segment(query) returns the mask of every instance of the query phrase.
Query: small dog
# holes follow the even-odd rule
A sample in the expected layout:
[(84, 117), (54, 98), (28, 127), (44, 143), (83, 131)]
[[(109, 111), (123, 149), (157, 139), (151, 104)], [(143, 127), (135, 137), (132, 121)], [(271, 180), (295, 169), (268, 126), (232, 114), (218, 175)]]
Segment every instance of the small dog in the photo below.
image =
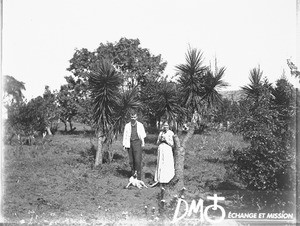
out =
[(132, 185), (140, 189), (143, 187), (148, 188), (142, 180), (138, 180), (137, 177), (137, 171), (135, 171), (134, 175), (129, 178), (129, 182), (126, 187), (127, 188), (131, 185)]

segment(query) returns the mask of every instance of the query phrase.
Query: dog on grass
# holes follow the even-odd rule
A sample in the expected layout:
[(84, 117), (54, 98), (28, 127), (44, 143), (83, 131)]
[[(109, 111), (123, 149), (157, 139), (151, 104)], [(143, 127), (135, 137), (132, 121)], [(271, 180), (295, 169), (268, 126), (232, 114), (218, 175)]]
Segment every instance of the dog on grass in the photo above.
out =
[(140, 189), (143, 187), (148, 188), (142, 180), (138, 180), (137, 177), (137, 171), (135, 171), (134, 175), (129, 178), (129, 182), (126, 187), (127, 188), (131, 185)]

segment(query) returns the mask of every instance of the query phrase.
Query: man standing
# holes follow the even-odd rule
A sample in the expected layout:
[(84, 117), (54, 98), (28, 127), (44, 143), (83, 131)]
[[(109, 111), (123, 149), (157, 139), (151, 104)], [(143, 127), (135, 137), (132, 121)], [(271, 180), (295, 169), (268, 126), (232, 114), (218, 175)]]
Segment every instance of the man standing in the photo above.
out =
[(129, 163), (131, 168), (132, 174), (132, 176), (136, 170), (137, 172), (137, 179), (141, 180), (141, 172), (142, 152), (142, 148), (145, 144), (144, 139), (146, 136), (145, 130), (143, 124), (137, 121), (137, 116), (136, 112), (131, 112), (130, 117), (131, 115), (131, 121), (125, 125), (123, 137), (123, 146), (124, 150), (127, 149), (129, 156)]

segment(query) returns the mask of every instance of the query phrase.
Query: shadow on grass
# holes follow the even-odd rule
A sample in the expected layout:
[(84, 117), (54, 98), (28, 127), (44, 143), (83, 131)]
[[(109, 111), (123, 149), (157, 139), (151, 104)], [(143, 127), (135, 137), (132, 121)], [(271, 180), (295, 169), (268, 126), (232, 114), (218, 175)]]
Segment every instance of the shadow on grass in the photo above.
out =
[(116, 152), (113, 156), (113, 160), (119, 160), (124, 159), (124, 156), (121, 155), (117, 153)]
[(123, 169), (121, 168), (117, 168), (116, 172), (120, 175), (126, 178), (132, 177), (131, 176), (131, 171), (129, 170)]
[(217, 190), (242, 190), (242, 188), (232, 182), (228, 181), (222, 181), (224, 182), (220, 182), (216, 187)]
[(147, 154), (152, 155), (156, 155), (157, 149), (158, 148), (152, 148), (148, 149), (144, 149), (144, 153)]
[(210, 157), (205, 159), (204, 160), (210, 163), (219, 163), (226, 164), (231, 163), (234, 161), (231, 159), (226, 159), (214, 158)]
[(151, 173), (147, 172), (146, 174), (145, 172), (145, 178), (148, 179), (154, 179), (154, 175)]
[(184, 165), (184, 169), (187, 170), (191, 168), (190, 166), (186, 165)]
[(58, 129), (57, 134), (66, 135), (81, 135), (85, 137), (95, 137), (95, 131), (93, 130), (76, 130), (76, 126), (74, 130), (63, 131), (65, 130), (59, 130)]
[(222, 190), (229, 191), (234, 191), (243, 190), (246, 188), (243, 185), (236, 182), (233, 182), (229, 180), (219, 180), (221, 179), (211, 180), (212, 179), (205, 181), (205, 187), (209, 188), (211, 190), (224, 191)]
[(82, 158), (87, 161), (89, 161), (93, 162), (95, 160), (96, 156), (97, 149), (96, 148), (94, 145), (89, 146), (91, 147), (85, 149), (85, 150), (80, 151), (79, 153), (81, 157)]
[(155, 166), (157, 165), (157, 161), (155, 160), (151, 161), (150, 161), (146, 163), (146, 166), (150, 167)]

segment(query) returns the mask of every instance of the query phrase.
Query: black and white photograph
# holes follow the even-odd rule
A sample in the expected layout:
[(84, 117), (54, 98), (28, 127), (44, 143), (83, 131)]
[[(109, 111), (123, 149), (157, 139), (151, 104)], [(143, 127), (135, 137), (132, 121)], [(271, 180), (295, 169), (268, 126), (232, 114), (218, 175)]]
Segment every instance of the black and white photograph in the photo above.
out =
[(0, 0), (1, 26), (1, 150), (0, 223), (18, 225), (172, 225), (226, 226), (300, 225), (299, 156), (300, 50), (300, 0), (90, 0)]

